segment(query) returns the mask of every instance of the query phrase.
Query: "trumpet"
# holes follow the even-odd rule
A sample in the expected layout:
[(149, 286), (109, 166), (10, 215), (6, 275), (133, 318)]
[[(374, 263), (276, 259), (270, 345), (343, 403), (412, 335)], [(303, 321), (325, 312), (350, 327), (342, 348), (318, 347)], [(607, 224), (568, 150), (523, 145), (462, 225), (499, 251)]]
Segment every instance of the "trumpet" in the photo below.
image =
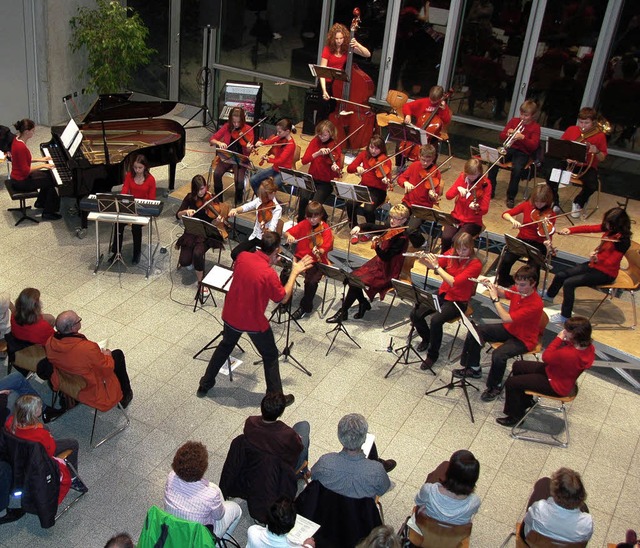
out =
[(513, 143), (516, 139), (516, 135), (522, 132), (524, 128), (524, 124), (521, 119), (518, 124), (511, 134), (506, 138), (502, 146), (498, 147), (497, 150), (500, 156), (506, 156), (507, 150)]
[[(503, 290), (503, 291), (520, 295), (522, 297), (528, 296), (524, 293), (508, 288), (499, 285), (495, 285), (496, 288)], [(488, 280), (482, 280), (475, 278), (469, 277), (468, 280), (473, 282), (480, 283), (486, 287), (489, 283), (492, 283)]]

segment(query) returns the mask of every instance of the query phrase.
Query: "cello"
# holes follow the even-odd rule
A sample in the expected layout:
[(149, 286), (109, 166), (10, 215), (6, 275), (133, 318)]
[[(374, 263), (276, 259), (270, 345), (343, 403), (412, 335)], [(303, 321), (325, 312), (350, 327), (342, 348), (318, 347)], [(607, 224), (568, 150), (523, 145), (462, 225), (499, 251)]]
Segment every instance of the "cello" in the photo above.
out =
[[(416, 126), (427, 132), (427, 143), (431, 142), (433, 136), (438, 137), (443, 127), (443, 121), (438, 115), (442, 103), (447, 101), (455, 91), (452, 87), (448, 92), (444, 93), (439, 105), (433, 111), (429, 113), (425, 110), (416, 121)], [(405, 158), (411, 161), (417, 160), (419, 156), (420, 145), (407, 141), (402, 141), (399, 146), (400, 149), (410, 148), (408, 153), (404, 154)]]
[[(328, 119), (336, 126), (338, 134), (338, 141), (344, 140), (348, 149), (357, 149), (366, 147), (374, 131), (375, 117), (371, 110), (365, 110), (366, 101), (375, 94), (375, 87), (372, 79), (356, 65), (353, 64), (353, 49), (350, 44), (348, 51), (345, 71), (349, 77), (348, 82), (335, 81), (333, 85), (333, 93), (337, 102), (335, 110), (330, 114)], [(350, 31), (352, 39), (360, 24), (360, 10), (356, 7), (353, 11), (354, 17), (351, 23)], [(356, 128), (350, 135), (349, 133), (351, 128)], [(348, 111), (342, 115), (341, 111)]]

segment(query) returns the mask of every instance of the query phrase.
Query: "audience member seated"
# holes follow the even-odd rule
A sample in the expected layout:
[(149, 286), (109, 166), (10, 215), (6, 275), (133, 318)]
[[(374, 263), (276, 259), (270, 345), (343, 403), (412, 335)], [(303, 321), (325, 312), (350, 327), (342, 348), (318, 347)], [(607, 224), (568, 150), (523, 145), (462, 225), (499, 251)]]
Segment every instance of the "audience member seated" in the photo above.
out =
[(361, 447), (365, 442), (368, 429), (368, 423), (362, 415), (353, 413), (343, 416), (338, 425), (338, 438), (343, 447), (339, 453), (328, 453), (320, 457), (311, 470), (311, 475), (314, 480), (318, 480), (324, 487), (336, 493), (344, 496), (358, 499), (368, 497), (373, 498), (384, 495), (388, 490), (391, 484), (387, 472), (395, 467), (395, 461), (382, 461), (377, 459), (377, 451), (373, 447), (367, 459)]
[[(21, 373), (13, 372), (0, 380), (0, 424), (3, 424), (13, 408), (18, 397), (25, 395), (31, 395), (40, 397), (36, 390), (31, 386), (29, 382)], [(56, 409), (44, 404), (42, 415), (43, 421), (45, 424), (54, 420), (65, 412), (61, 409)]]
[(59, 384), (58, 370), (70, 374), (82, 376), (87, 386), (78, 393), (78, 400), (103, 412), (112, 409), (119, 401), (125, 409), (134, 398), (126, 368), (125, 358), (122, 350), (101, 349), (97, 343), (88, 340), (85, 335), (79, 333), (82, 319), (73, 311), (65, 311), (59, 314), (55, 322), (57, 333), (49, 339), (45, 346), (46, 356), (55, 368), (51, 380), (53, 386), (57, 391)]
[(481, 503), (479, 497), (473, 492), (479, 476), (480, 464), (473, 454), (467, 450), (458, 450), (452, 454), (449, 461), (444, 461), (433, 471), (428, 475), (425, 483), (421, 488), (416, 497), (417, 511), (439, 521), (453, 525), (461, 525), (470, 523), (477, 512)]
[(296, 512), (294, 504), (292, 500), (285, 497), (281, 497), (273, 503), (268, 512), (266, 526), (256, 524), (249, 527), (247, 531), (247, 543), (246, 548), (263, 548), (267, 547), (310, 548), (315, 547), (315, 543), (313, 538), (307, 538), (302, 545), (291, 543), (285, 536), (294, 528), (296, 520)]
[[(14, 413), (5, 423), (6, 430), (19, 438), (39, 443), (43, 446), (50, 457), (54, 457), (62, 452), (70, 449), (73, 453), (67, 458), (71, 465), (78, 470), (78, 456), (79, 446), (77, 440), (69, 438), (55, 440), (49, 431), (45, 429), (41, 419), (42, 411), (42, 402), (40, 398), (32, 395), (24, 395), (17, 399), (14, 409)], [(58, 503), (62, 502), (70, 488), (83, 492), (88, 492), (87, 488), (78, 477), (72, 478), (71, 472), (63, 460), (56, 459), (59, 465), (61, 478)]]
[(252, 416), (247, 418), (244, 427), (244, 434), (247, 441), (258, 450), (280, 457), (284, 462), (297, 472), (308, 459), (310, 424), (306, 421), (297, 422), (291, 428), (279, 419), (286, 407), (286, 400), (283, 393), (268, 392), (262, 400), (261, 405), (261, 416)]
[(219, 538), (224, 537), (228, 538), (233, 532), (241, 519), (242, 513), (240, 506), (234, 501), (225, 501), (220, 488), (203, 477), (208, 467), (208, 455), (207, 448), (201, 443), (193, 441), (188, 441), (177, 450), (172, 463), (172, 470), (169, 474), (165, 485), (164, 510), (179, 518), (200, 523), (208, 527)]
[(552, 474), (551, 478), (545, 477), (537, 481), (528, 503), (528, 509), (524, 518), (524, 525), (521, 530), (523, 538), (532, 530), (557, 541), (570, 542), (588, 542), (593, 534), (593, 520), (585, 503), (587, 495), (579, 473), (563, 467)]
[(25, 512), (22, 508), (8, 508), (11, 492), (11, 487), (13, 479), (12, 469), (9, 463), (5, 462), (4, 460), (0, 460), (0, 525), (13, 522), (24, 516)]
[(135, 548), (135, 545), (131, 537), (128, 533), (123, 532), (110, 538), (105, 545), (104, 548)]
[(361, 542), (357, 546), (356, 548), (401, 548), (402, 544), (399, 535), (395, 533), (391, 527), (386, 525), (381, 525), (372, 530), (370, 534)]
[(6, 333), (10, 332), (11, 322), (11, 316), (15, 311), (15, 307), (11, 301), (8, 293), (0, 293), (0, 340), (4, 339)]
[(37, 344), (44, 345), (47, 341), (54, 333), (53, 327), (55, 320), (53, 316), (42, 312), (42, 303), (40, 299), (40, 290), (28, 287), (21, 291), (15, 303), (15, 311), (11, 317), (11, 331), (13, 338), (18, 342), (18, 347), (12, 350), (15, 351), (33, 344)]

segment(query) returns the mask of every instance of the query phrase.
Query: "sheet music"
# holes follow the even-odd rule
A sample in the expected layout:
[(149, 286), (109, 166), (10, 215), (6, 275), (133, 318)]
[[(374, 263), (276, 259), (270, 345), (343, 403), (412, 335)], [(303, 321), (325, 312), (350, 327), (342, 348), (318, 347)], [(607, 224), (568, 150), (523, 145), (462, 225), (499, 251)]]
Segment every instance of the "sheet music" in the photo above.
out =
[(207, 274), (203, 280), (202, 283), (224, 292), (228, 291), (233, 275), (233, 271), (215, 264), (212, 269)]
[(219, 372), (224, 375), (229, 376), (230, 371), (235, 371), (241, 364), (242, 366), (243, 361), (237, 358), (230, 356), (223, 366)]
[(371, 450), (374, 442), (375, 440), (375, 435), (371, 433), (368, 432), (364, 443), (362, 447), (362, 449), (366, 456), (368, 457)]
[(494, 148), (480, 144), (479, 145), (479, 153), (482, 160), (492, 164), (498, 160), (499, 156), (498, 149)]
[(296, 545), (302, 545), (306, 539), (311, 538), (320, 529), (320, 525), (299, 514), (297, 514), (294, 527), (286, 536), (288, 541)]
[(480, 347), (485, 346), (481, 339), (474, 325), (460, 308), (455, 301), (454, 304), (460, 313), (460, 318), (463, 324), (469, 331), (480, 346)]

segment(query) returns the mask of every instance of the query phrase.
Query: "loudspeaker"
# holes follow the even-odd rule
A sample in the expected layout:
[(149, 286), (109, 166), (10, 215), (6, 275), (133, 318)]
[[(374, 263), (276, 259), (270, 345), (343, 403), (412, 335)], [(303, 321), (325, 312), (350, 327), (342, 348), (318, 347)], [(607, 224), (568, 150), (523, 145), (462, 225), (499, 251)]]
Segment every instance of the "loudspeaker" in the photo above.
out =
[(218, 28), (221, 16), (221, 0), (200, 0), (199, 26), (202, 27), (210, 26), (213, 28)]
[(304, 115), (303, 122), (303, 133), (306, 134), (314, 135), (316, 126), (318, 119), (318, 115), (319, 107), (322, 105), (323, 101), (319, 91), (317, 88), (310, 88), (306, 90), (305, 97)]

